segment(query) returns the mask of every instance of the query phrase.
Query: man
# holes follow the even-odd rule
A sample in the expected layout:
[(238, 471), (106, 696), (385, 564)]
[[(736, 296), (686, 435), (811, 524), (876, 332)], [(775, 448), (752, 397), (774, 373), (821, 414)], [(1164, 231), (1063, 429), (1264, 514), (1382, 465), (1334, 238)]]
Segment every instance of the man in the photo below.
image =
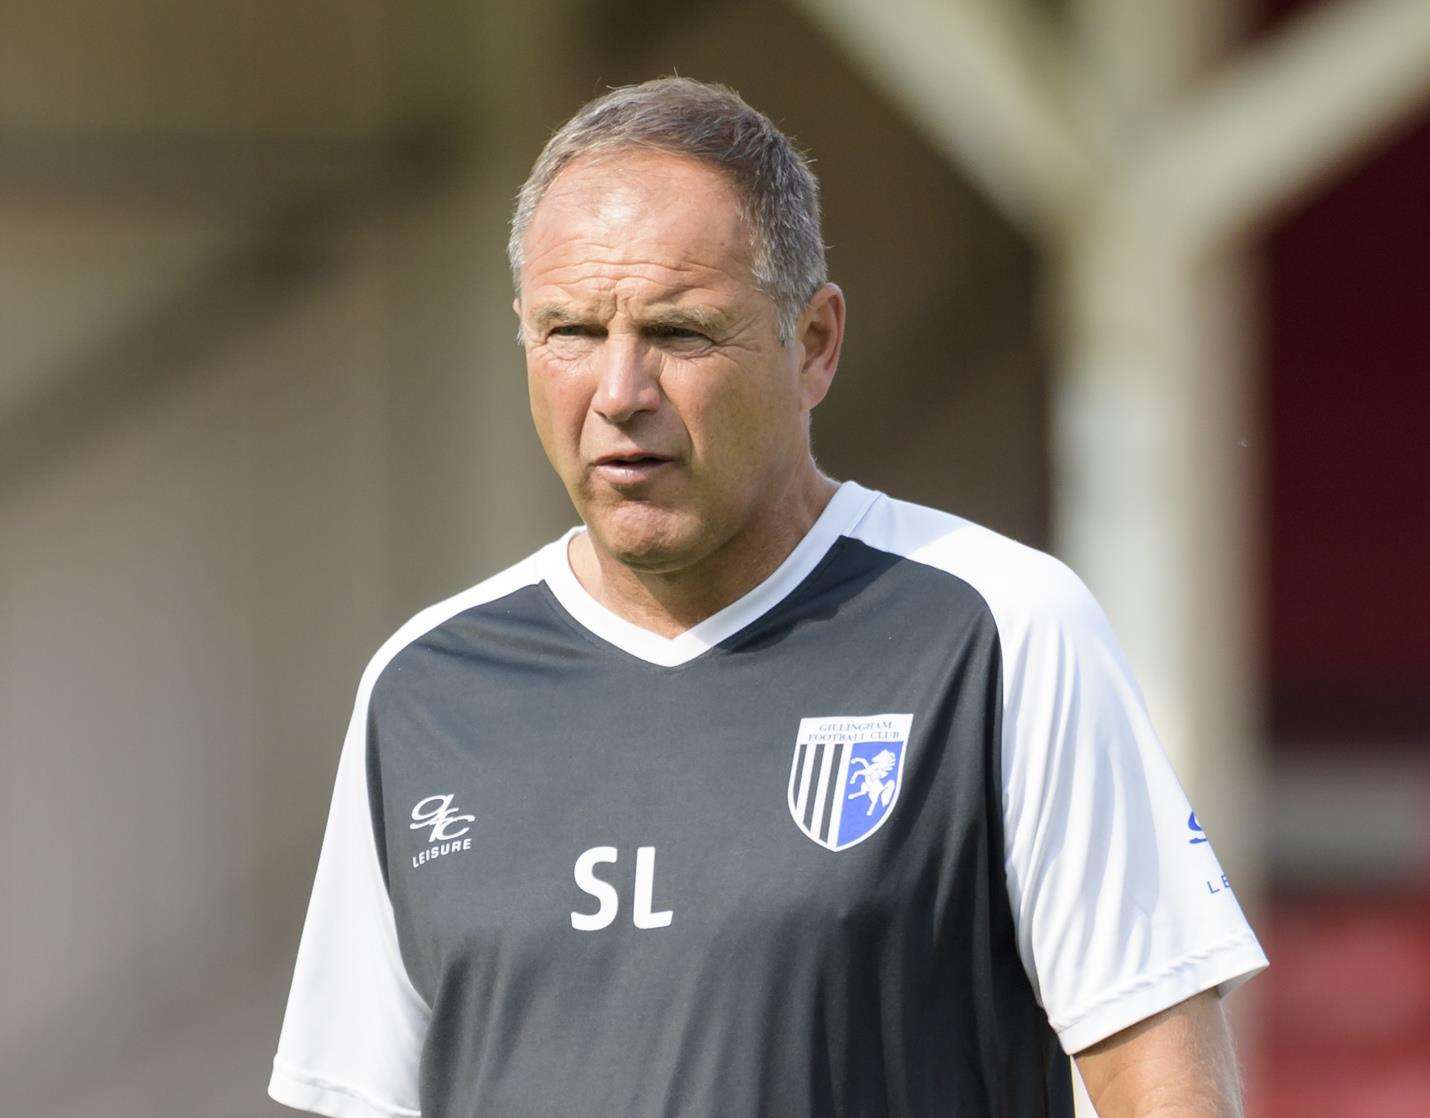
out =
[(1102, 1115), (1238, 1114), (1236, 1070), (1218, 996), (1266, 963), (1164, 757), (1104, 618), (1078, 579), (1054, 560), (960, 519), (823, 476), (810, 455), (809, 418), (834, 377), (845, 327), (844, 297), (826, 278), (815, 179), (783, 135), (730, 91), (679, 78), (615, 90), (587, 106), (550, 141), (518, 199), (510, 246), (535, 429), (584, 524), (497, 576), (417, 615), (378, 652), (364, 675), (346, 741), (269, 1093), (289, 1105), (343, 1118), (401, 1115), (790, 1116), (1068, 1115), (1073, 1053)]

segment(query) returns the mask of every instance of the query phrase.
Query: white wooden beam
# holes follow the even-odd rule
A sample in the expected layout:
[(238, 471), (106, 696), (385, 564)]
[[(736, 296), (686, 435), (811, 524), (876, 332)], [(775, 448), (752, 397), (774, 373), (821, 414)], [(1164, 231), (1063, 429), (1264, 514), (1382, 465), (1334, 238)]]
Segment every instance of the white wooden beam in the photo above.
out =
[(1340, 0), (1316, 8), (1266, 44), (1241, 56), (1201, 94), (1184, 98), (1153, 130), (1147, 155), (1132, 168), (1124, 188), (1128, 205), (1157, 215), (1167, 233), (1185, 244), (1206, 246), (1243, 231), (1311, 187), (1430, 99), (1430, 0)]
[(794, 0), (810, 19), (835, 39), (872, 82), (903, 107), (948, 158), (963, 168), (1013, 221), (1035, 236), (1061, 225), (1092, 191), (1096, 164), (1076, 114), (1075, 92), (1066, 52), (1049, 25), (1021, 0)]
[(1246, 19), (1247, 5), (1237, 0), (1068, 0), (1069, 40), (1078, 65), (1079, 78), (1086, 87), (1086, 106), (1090, 122), (1100, 129), (1108, 147), (1139, 148), (1142, 131), (1157, 120), (1170, 99), (1182, 95), (1213, 59), (1222, 57), (1237, 28)]

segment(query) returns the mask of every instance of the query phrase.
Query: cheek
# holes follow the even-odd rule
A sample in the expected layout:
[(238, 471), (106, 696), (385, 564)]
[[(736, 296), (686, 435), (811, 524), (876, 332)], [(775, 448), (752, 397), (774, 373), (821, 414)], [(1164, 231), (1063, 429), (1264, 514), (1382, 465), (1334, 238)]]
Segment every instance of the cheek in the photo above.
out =
[(773, 383), (771, 370), (744, 370), (728, 377), (705, 378), (694, 391), (689, 392), (681, 410), (698, 455), (713, 471), (726, 475), (760, 473), (803, 428), (796, 421), (799, 405), (797, 397)]
[(571, 375), (570, 371), (536, 357), (528, 358), (528, 393), (533, 422), (541, 442), (553, 464), (560, 465), (579, 457), (580, 436), (591, 394), (584, 384), (583, 378)]

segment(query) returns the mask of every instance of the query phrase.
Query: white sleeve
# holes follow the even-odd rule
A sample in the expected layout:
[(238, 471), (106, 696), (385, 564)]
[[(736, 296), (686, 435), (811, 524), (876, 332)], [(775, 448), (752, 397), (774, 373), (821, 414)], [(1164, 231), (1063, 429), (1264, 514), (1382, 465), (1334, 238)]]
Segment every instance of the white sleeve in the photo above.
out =
[(1063, 1048), (1070, 1054), (1214, 985), (1224, 993), (1268, 964), (1156, 737), (1143, 702), (1104, 615), (1084, 585), (1060, 563), (1050, 562), (1040, 591), (1003, 639), (1005, 662), (1003, 756), (1006, 869), (1021, 958)]
[(277, 1102), (333, 1118), (417, 1118), (419, 1060), (430, 1011), (411, 983), (399, 951), (393, 911), (380, 869), (369, 804), (366, 758), (367, 700), (375, 672), (369, 667), (341, 752), (331, 806), (268, 1091)]

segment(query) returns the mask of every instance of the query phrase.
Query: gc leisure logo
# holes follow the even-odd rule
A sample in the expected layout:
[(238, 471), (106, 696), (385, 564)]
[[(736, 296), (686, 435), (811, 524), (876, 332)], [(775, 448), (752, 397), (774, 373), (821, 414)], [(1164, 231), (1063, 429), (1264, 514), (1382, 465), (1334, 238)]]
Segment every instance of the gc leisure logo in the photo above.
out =
[(410, 830), (429, 830), (428, 847), (412, 857), (412, 866), (416, 868), (436, 858), (460, 851), (471, 851), (471, 837), (465, 837), (470, 829), (466, 824), (475, 822), (475, 815), (463, 813), (452, 807), (453, 793), (425, 797), (412, 808)]

